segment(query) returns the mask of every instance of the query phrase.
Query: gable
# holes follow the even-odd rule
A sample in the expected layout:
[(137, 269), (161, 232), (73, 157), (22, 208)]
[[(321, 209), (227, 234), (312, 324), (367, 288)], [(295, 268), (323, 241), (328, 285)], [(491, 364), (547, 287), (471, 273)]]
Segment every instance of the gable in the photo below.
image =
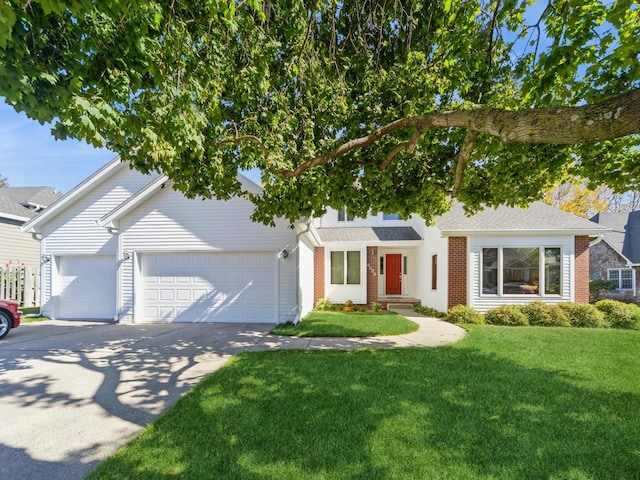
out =
[(125, 240), (127, 249), (136, 250), (158, 251), (177, 250), (186, 251), (209, 250), (241, 251), (260, 250), (278, 251), (287, 246), (292, 249), (295, 242), (295, 231), (289, 228), (285, 220), (277, 220), (275, 228), (252, 222), (250, 218), (253, 211), (253, 205), (250, 201), (236, 197), (224, 201), (213, 199), (188, 199), (180, 192), (174, 190), (167, 184), (164, 188), (158, 185), (155, 194), (147, 196), (144, 202), (134, 208), (119, 220), (119, 229)]

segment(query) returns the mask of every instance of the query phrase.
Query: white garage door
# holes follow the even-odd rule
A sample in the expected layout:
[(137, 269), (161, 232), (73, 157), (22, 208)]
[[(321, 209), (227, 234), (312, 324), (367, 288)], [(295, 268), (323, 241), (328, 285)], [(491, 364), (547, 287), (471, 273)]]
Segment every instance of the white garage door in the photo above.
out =
[(275, 254), (270, 253), (244, 252), (242, 253), (201, 253), (143, 254), (142, 259), (142, 268), (144, 280), (144, 321), (149, 322), (165, 321), (170, 322), (231, 322), (276, 323), (277, 290)]
[(113, 319), (116, 313), (116, 261), (115, 256), (60, 256), (59, 261), (59, 272), (61, 279), (61, 292), (57, 318), (64, 319)]

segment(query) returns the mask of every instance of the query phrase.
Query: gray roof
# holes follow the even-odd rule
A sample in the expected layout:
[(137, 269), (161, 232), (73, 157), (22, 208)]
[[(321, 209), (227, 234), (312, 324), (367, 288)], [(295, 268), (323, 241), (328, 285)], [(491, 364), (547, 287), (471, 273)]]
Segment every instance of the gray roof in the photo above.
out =
[(604, 240), (619, 253), (635, 264), (640, 264), (640, 211), (633, 212), (611, 213), (598, 213), (590, 220), (601, 225), (612, 228), (612, 231), (604, 236)]
[(500, 206), (494, 209), (488, 208), (470, 216), (465, 213), (461, 204), (456, 202), (450, 211), (435, 219), (436, 226), (444, 233), (467, 232), (519, 232), (570, 231), (582, 233), (586, 235), (594, 235), (607, 232), (607, 228), (598, 226), (588, 220), (541, 202), (534, 202), (527, 208)]
[(28, 203), (46, 207), (50, 205), (59, 198), (62, 196), (50, 187), (6, 187), (4, 188), (0, 188), (0, 194), (9, 199), (17, 203), (22, 204)]
[(0, 217), (16, 217), (29, 219), (35, 216), (35, 212), (24, 205), (31, 205), (46, 207), (62, 196), (49, 187), (5, 187), (0, 189)]
[(411, 227), (349, 227), (345, 228), (318, 228), (317, 232), (322, 242), (337, 242), (360, 241), (364, 242), (391, 241), (409, 241), (422, 240), (419, 234)]

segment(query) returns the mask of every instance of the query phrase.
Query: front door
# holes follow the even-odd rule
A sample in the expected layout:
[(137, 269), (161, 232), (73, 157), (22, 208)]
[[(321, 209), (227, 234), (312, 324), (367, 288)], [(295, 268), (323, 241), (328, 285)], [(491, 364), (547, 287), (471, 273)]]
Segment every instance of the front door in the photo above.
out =
[(386, 254), (386, 295), (402, 295), (402, 254)]

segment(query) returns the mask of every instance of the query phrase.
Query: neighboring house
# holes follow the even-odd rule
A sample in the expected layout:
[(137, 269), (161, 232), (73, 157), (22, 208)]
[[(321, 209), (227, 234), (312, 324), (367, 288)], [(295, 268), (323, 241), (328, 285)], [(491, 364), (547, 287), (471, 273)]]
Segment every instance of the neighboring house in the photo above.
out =
[(38, 267), (40, 263), (40, 243), (30, 235), (19, 231), (18, 228), (60, 197), (51, 187), (5, 187), (0, 189), (0, 267), (11, 265), (21, 265), (33, 267)]
[[(335, 303), (341, 303), (348, 299), (357, 304), (384, 303), (419, 303), (444, 311), (458, 304), (466, 304), (482, 312), (501, 304), (520, 304), (538, 300), (550, 303), (569, 301), (586, 303), (589, 299), (589, 244), (609, 229), (537, 201), (527, 209), (502, 207), (484, 210), (470, 217), (466, 216), (461, 205), (455, 204), (451, 211), (435, 219), (434, 225), (428, 226), (421, 217), (414, 215), (407, 221), (400, 220), (397, 215), (379, 215), (364, 219), (352, 218), (344, 211), (331, 210), (324, 216), (309, 223), (301, 232), (301, 271), (313, 271), (313, 299), (326, 298)], [(311, 303), (302, 304), (302, 313), (310, 309)]]
[(640, 278), (638, 274), (640, 267), (640, 210), (635, 212), (613, 213), (600, 213), (591, 218), (591, 221), (603, 226), (609, 227), (611, 231), (604, 236), (601, 242), (595, 244), (590, 247), (590, 268), (591, 278), (611, 281), (616, 286), (615, 290), (605, 295), (622, 300), (635, 300), (640, 286)]
[[(141, 174), (115, 159), (75, 188), (37, 217), (26, 223), (21, 229), (40, 235), (43, 260), (42, 313), (53, 318), (70, 319), (116, 319), (123, 323), (166, 322), (199, 322), (203, 321), (276, 323), (294, 320), (297, 315), (297, 274), (296, 233), (282, 221), (274, 228), (250, 222), (253, 204), (238, 197), (227, 201), (188, 199), (173, 189), (171, 181), (163, 176)], [(257, 193), (261, 188), (239, 174), (238, 179), (246, 189)]]

